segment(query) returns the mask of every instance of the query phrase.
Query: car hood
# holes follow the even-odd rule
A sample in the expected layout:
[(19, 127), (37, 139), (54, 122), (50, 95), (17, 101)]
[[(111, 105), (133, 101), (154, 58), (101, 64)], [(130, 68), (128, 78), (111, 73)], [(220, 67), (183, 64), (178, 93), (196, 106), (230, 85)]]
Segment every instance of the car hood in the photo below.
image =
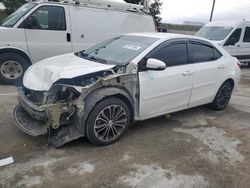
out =
[(23, 80), (23, 84), (26, 88), (37, 91), (48, 91), (53, 84), (57, 81), (61, 79), (68, 79), (101, 71), (113, 68), (116, 65), (107, 65), (91, 61), (78, 57), (73, 52), (69, 54), (61, 55), (43, 60), (29, 67), (27, 71), (25, 72)]

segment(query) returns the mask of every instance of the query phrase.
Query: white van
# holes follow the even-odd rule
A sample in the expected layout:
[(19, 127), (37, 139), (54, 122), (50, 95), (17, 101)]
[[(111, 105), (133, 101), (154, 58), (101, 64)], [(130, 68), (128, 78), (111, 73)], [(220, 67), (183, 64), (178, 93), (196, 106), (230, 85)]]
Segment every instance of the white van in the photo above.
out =
[(124, 3), (119, 3), (111, 1), (89, 0), (73, 1), (61, 2), (62, 3), (49, 2), (38, 2), (25, 4), (3, 22), (0, 28), (0, 81), (3, 83), (14, 83), (21, 80), (24, 72), (31, 64), (52, 56), (83, 50), (101, 41), (111, 38), (120, 34), (132, 32), (155, 32), (155, 25), (152, 17), (144, 13), (143, 6)]
[(250, 21), (240, 20), (242, 21), (230, 21), (227, 20), (223, 21), (219, 21), (211, 22), (203, 26), (195, 35), (197, 36), (206, 38), (211, 40), (214, 41), (220, 45), (233, 56), (235, 56), (242, 63), (248, 63), (248, 66), (250, 66)]

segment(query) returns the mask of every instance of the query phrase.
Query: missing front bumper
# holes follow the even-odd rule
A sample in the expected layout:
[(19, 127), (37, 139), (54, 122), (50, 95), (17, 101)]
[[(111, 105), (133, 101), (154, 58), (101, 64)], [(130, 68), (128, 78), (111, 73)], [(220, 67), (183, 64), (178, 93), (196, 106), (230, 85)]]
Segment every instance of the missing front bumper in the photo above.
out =
[(48, 126), (46, 122), (40, 122), (36, 120), (32, 117), (24, 110), (22, 106), (18, 105), (17, 105), (14, 110), (13, 115), (14, 120), (16, 125), (19, 129), (27, 134), (28, 134), (35, 137), (40, 135), (44, 135), (48, 133), (47, 132)]

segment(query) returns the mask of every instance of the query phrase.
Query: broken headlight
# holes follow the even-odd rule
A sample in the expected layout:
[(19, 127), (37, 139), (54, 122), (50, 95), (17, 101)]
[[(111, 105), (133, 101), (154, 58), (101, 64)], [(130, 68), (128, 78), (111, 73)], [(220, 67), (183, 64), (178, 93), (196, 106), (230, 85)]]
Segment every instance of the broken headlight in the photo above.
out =
[(46, 96), (46, 100), (45, 98), (47, 104), (49, 104), (57, 102), (69, 101), (74, 99), (80, 96), (80, 93), (72, 87), (65, 85), (55, 85), (47, 92)]

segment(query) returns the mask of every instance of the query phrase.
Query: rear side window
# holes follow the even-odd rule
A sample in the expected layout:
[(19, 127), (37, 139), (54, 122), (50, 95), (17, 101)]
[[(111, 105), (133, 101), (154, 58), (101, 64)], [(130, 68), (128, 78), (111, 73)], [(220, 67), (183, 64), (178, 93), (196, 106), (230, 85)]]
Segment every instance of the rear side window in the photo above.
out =
[(42, 6), (30, 15), (24, 22), (21, 26), (23, 28), (31, 29), (48, 30), (66, 30), (66, 25), (64, 8), (63, 7), (53, 6)]
[(160, 50), (151, 57), (162, 61), (165, 62), (168, 67), (173, 66), (183, 65), (188, 63), (188, 59), (187, 46), (186, 44), (173, 44), (175, 45), (168, 46)]
[(243, 41), (244, 42), (250, 42), (250, 27), (246, 27), (244, 36)]
[(220, 58), (221, 56), (222, 58), (222, 54), (215, 48), (213, 48), (214, 52), (214, 60), (216, 60)]
[(192, 63), (198, 63), (212, 61), (218, 59), (222, 56), (220, 52), (216, 49), (210, 46), (199, 44), (190, 44), (191, 58), (192, 56)]

